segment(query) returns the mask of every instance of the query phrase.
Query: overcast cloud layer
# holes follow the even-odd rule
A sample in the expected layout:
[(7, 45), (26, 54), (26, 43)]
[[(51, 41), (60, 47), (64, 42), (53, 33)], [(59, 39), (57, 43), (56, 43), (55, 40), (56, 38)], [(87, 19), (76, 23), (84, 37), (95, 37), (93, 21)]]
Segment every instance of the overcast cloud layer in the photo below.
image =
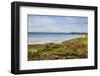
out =
[(74, 16), (49, 16), (35, 15), (29, 15), (27, 16), (28, 20), (28, 32), (65, 32), (63, 33), (70, 32), (87, 32), (88, 26), (88, 17), (84, 17)]

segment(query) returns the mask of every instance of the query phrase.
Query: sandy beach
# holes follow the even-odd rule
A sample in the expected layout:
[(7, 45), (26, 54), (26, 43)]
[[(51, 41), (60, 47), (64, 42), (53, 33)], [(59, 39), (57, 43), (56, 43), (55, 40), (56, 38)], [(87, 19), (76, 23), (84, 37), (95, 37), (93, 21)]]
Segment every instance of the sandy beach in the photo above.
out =
[[(60, 40), (56, 40), (52, 41), (54, 40), (50, 41), (49, 39), (49, 41), (47, 40), (39, 42), (41, 41), (37, 41), (33, 43), (28, 43), (28, 45), (37, 44), (44, 44), (49, 43), (60, 44), (65, 41), (70, 40), (75, 38), (70, 38), (72, 39)], [(79, 38), (81, 37), (76, 37)]]

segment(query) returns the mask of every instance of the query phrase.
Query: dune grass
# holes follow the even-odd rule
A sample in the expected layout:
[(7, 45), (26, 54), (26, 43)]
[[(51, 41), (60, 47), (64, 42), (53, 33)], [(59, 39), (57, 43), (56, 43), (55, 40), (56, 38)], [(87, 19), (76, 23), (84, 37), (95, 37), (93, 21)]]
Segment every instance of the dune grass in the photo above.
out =
[[(88, 56), (88, 48), (87, 50), (88, 46), (88, 42), (87, 44), (88, 40), (88, 38), (86, 37), (80, 37), (82, 38), (77, 38), (69, 40), (64, 41), (60, 44), (50, 43), (40, 44), (36, 44), (28, 45), (28, 59), (29, 61), (34, 60), (48, 60), (63, 59), (76, 59), (87, 58)], [(35, 49), (38, 51), (36, 52), (32, 52), (33, 49)]]

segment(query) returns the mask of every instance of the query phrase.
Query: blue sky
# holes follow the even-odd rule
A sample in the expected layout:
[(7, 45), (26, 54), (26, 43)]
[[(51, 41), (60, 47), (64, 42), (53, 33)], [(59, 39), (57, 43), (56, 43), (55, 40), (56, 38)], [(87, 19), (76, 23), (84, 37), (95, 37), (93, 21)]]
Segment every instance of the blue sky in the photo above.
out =
[(29, 15), (27, 16), (28, 20), (28, 32), (64, 32), (62, 33), (71, 32), (87, 32), (88, 30), (88, 17), (74, 16), (52, 16), (38, 15)]

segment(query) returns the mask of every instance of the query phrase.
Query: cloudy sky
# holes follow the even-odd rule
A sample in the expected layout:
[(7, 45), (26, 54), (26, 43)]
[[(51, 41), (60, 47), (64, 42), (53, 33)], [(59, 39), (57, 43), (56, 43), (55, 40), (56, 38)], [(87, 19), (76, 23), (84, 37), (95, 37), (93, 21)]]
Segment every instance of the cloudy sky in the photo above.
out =
[(84, 17), (74, 16), (50, 16), (36, 15), (29, 15), (27, 16), (28, 20), (27, 18), (28, 22), (28, 32), (65, 32), (63, 33), (70, 32), (87, 32), (88, 28), (88, 17)]

